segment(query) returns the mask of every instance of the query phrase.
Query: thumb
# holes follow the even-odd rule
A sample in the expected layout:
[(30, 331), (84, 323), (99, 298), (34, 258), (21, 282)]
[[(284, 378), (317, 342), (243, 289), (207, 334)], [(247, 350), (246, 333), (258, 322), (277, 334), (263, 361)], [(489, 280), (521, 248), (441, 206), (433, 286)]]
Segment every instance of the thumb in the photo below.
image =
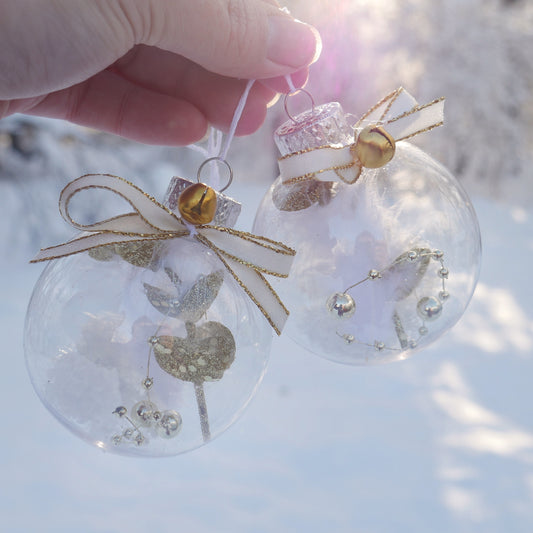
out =
[(248, 78), (269, 78), (288, 74), (308, 65), (317, 59), (321, 50), (321, 39), (316, 29), (295, 19), (269, 0), (137, 0), (141, 30), (140, 42), (158, 47), (181, 55), (215, 73), (225, 76)]

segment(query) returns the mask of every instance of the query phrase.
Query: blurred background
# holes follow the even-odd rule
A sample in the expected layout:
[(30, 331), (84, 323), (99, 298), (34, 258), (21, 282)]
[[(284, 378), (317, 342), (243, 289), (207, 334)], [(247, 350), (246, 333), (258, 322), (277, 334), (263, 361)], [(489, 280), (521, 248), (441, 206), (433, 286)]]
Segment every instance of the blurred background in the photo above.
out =
[[(424, 532), (532, 532), (533, 528), (533, 294), (530, 272), (533, 236), (533, 4), (527, 0), (296, 0), (285, 2), (296, 17), (314, 24), (322, 34), (324, 48), (320, 60), (312, 67), (308, 88), (317, 103), (340, 101), (346, 111), (358, 115), (400, 85), (423, 103), (446, 95), (445, 126), (413, 141), (453, 171), (469, 192), (479, 216), (484, 248), (481, 279), (471, 305), (461, 322), (431, 348), (404, 362), (376, 368), (350, 368), (321, 360), (284, 338), (274, 340), (269, 370), (261, 388), (243, 417), (219, 439), (192, 453), (170, 459), (138, 460), (102, 454), (64, 430), (38, 401), (26, 373), (21, 343), (25, 309), (41, 267), (26, 264), (39, 248), (67, 239), (73, 234), (57, 213), (57, 196), (67, 181), (90, 171), (122, 175), (161, 199), (172, 175), (194, 176), (202, 156), (188, 148), (150, 147), (57, 121), (18, 115), (0, 121), (1, 279), (0, 333), (4, 344), (3, 371), (0, 516), (6, 532), (140, 532), (152, 527), (160, 531), (235, 532), (329, 531), (357, 533)], [(229, 193), (244, 204), (237, 228), (249, 230), (261, 197), (277, 174), (277, 154), (272, 139), (274, 129), (287, 119), (279, 102), (257, 134), (235, 140), (229, 156), (237, 178)], [(82, 206), (85, 218), (100, 218), (103, 206)]]

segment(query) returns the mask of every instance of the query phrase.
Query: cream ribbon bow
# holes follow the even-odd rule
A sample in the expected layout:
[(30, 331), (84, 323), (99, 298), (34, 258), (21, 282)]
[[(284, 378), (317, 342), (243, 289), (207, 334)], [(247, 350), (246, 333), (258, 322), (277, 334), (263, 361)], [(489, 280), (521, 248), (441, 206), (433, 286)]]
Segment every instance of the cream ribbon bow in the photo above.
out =
[[(398, 142), (443, 125), (444, 98), (440, 98), (421, 106), (405, 89), (401, 87), (385, 97), (362, 116), (354, 126), (356, 132), (366, 126), (373, 125), (381, 126)], [(361, 165), (354, 154), (353, 144), (345, 146), (322, 146), (289, 154), (279, 159), (280, 174), (283, 182), (288, 184), (312, 178), (324, 181), (343, 181), (347, 183), (354, 183), (359, 176)]]
[[(213, 251), (231, 274), (261, 311), (279, 336), (289, 313), (274, 290), (262, 274), (268, 274), (278, 277), (287, 277), (296, 251), (281, 243), (248, 233), (214, 225), (196, 225), (192, 234), (180, 217), (136, 186), (120, 177), (107, 174), (87, 174), (69, 183), (60, 194), (59, 210), (65, 220), (84, 233), (65, 243), (43, 249), (33, 258), (32, 263), (56, 259), (111, 244), (171, 239), (190, 236)], [(69, 212), (69, 202), (76, 194), (89, 189), (104, 189), (124, 198), (133, 208), (135, 212), (124, 214), (89, 225), (82, 225), (73, 220)]]

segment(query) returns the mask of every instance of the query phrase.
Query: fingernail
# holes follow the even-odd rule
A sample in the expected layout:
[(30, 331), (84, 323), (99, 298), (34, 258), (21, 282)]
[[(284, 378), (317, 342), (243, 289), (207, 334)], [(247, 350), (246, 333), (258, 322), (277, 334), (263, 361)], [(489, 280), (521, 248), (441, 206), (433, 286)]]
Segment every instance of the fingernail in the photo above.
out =
[(282, 65), (296, 68), (308, 65), (317, 60), (320, 55), (322, 46), (320, 36), (318, 32), (314, 27), (289, 17), (272, 15), (269, 19), (269, 27), (267, 57), (273, 62)]

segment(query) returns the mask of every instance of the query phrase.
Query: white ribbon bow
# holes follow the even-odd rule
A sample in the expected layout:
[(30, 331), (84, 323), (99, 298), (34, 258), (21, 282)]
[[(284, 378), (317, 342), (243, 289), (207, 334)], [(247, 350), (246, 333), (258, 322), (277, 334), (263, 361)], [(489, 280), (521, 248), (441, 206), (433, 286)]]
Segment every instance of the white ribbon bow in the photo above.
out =
[[(419, 105), (415, 99), (404, 89), (400, 88), (385, 97), (361, 117), (354, 127), (356, 131), (368, 125), (376, 125), (383, 126), (396, 142), (410, 138), (418, 134), (429, 131), (443, 124), (444, 98), (440, 98), (424, 105)], [(338, 147), (334, 146), (323, 146), (289, 154), (279, 159), (280, 174), (283, 182), (292, 182), (312, 178), (324, 181), (336, 181), (341, 180), (348, 183), (353, 183), (359, 175), (361, 167), (352, 150), (352, 145)], [(347, 176), (351, 170), (352, 177)]]
[[(289, 313), (263, 274), (268, 274), (282, 278), (287, 277), (295, 254), (294, 250), (281, 243), (266, 238), (220, 226), (208, 225), (195, 226), (194, 236), (178, 216), (136, 186), (120, 177), (107, 174), (87, 174), (69, 183), (61, 193), (59, 201), (60, 213), (67, 222), (85, 233), (63, 244), (43, 249), (33, 258), (32, 263), (56, 259), (107, 245), (139, 241), (155, 241), (190, 236), (211, 249), (262, 312), (279, 336)], [(88, 189), (105, 189), (122, 197), (132, 206), (135, 212), (124, 214), (89, 225), (82, 225), (72, 219), (69, 212), (69, 202), (77, 193)]]

